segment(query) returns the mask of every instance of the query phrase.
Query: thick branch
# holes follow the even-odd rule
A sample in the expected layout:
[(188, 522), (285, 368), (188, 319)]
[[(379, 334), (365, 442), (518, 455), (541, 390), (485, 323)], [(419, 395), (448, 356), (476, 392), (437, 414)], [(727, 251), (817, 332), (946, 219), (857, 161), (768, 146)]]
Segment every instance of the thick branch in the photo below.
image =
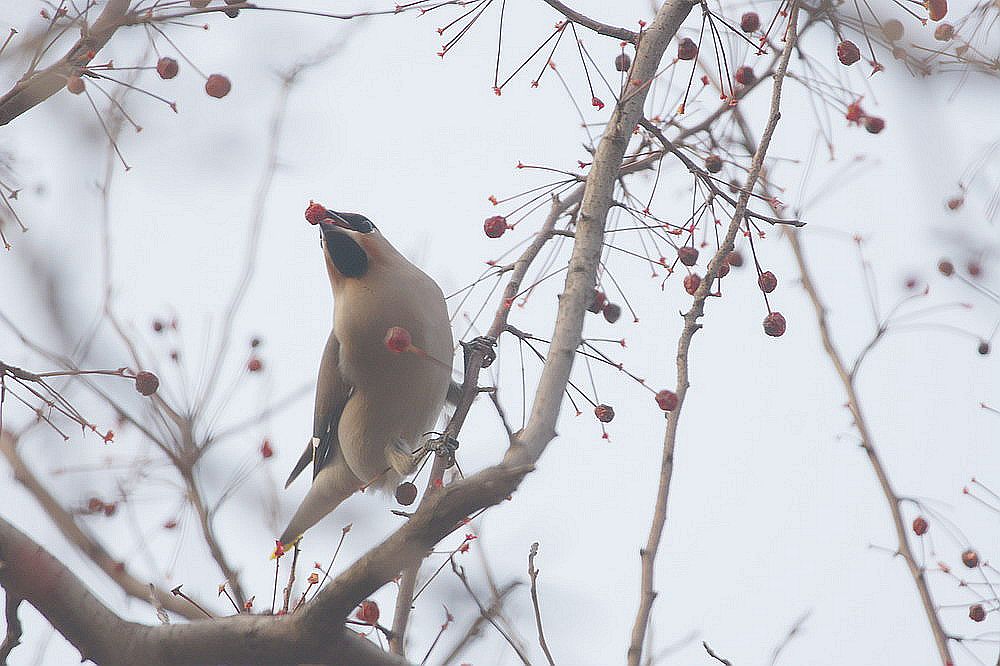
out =
[(547, 4), (554, 8), (572, 22), (585, 27), (599, 34), (635, 44), (639, 43), (639, 34), (623, 28), (614, 26), (597, 21), (586, 16), (572, 9), (558, 0), (542, 0)]
[(677, 376), (675, 392), (678, 400), (676, 408), (668, 414), (664, 437), (659, 484), (652, 521), (646, 545), (640, 552), (641, 566), (640, 601), (633, 627), (627, 656), (629, 666), (638, 666), (641, 662), (642, 650), (656, 593), (653, 586), (654, 566), (667, 515), (667, 505), (674, 464), (674, 454), (679, 420), (689, 384), (688, 360), (691, 340), (701, 326), (698, 321), (701, 316), (713, 282), (726, 255), (733, 250), (735, 237), (744, 221), (750, 196), (756, 185), (764, 165), (764, 159), (779, 118), (782, 86), (790, 58), (797, 40), (798, 5), (794, 2), (789, 15), (784, 48), (775, 71), (769, 116), (760, 145), (754, 153), (748, 175), (722, 243), (709, 262), (704, 279), (694, 295), (692, 306), (684, 316), (684, 326), (678, 343), (676, 356)]

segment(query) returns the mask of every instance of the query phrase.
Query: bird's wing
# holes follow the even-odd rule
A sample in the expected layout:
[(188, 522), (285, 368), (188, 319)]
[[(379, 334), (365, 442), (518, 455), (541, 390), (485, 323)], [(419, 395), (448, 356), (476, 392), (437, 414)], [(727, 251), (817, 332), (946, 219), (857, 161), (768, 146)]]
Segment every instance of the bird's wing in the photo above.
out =
[(287, 479), (285, 486), (287, 488), (309, 464), (313, 462), (313, 478), (331, 460), (339, 447), (337, 439), (337, 429), (341, 413), (353, 389), (342, 376), (339, 368), (340, 342), (332, 331), (326, 345), (320, 367), (316, 391), (313, 430), (313, 436)]

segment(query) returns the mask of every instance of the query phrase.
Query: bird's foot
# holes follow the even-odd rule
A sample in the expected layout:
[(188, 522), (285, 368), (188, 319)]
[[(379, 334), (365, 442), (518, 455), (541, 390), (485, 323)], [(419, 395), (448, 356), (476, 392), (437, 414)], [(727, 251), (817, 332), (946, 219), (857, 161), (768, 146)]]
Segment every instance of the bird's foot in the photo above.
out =
[(465, 368), (468, 369), (471, 358), (474, 353), (478, 353), (482, 355), (482, 368), (488, 368), (496, 358), (496, 353), (494, 349), (497, 343), (497, 339), (490, 336), (480, 336), (468, 342), (461, 342), (464, 352), (464, 358)]
[(430, 433), (436, 436), (427, 440), (423, 447), (427, 451), (433, 453), (437, 456), (444, 459), (446, 468), (450, 468), (456, 464), (455, 455), (459, 446), (459, 441), (455, 438), (445, 433)]

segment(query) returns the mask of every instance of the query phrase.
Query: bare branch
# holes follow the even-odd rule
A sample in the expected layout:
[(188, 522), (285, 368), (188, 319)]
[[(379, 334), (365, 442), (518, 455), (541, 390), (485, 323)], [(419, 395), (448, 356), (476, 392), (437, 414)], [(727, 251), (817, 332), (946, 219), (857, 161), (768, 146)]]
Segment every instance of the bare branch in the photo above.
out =
[(537, 577), (539, 572), (534, 565), (534, 559), (537, 554), (539, 544), (536, 542), (531, 545), (528, 557), (528, 573), (530, 580), (530, 589), (538, 635), (539, 643), (550, 665), (550, 666), (556, 666), (549, 649), (544, 635), (537, 591)]
[(572, 9), (558, 0), (542, 0), (547, 4), (554, 8), (572, 22), (585, 27), (599, 34), (603, 35), (634, 44), (638, 44), (639, 40), (639, 34), (624, 28), (614, 26), (597, 21), (586, 16)]

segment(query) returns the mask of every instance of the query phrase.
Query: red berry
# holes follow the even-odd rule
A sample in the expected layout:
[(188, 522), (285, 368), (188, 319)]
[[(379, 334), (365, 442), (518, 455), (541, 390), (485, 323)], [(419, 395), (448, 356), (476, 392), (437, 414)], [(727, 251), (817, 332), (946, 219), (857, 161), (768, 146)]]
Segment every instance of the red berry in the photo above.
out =
[(975, 604), (970, 606), (969, 613), (969, 618), (976, 622), (980, 622), (984, 621), (986, 617), (986, 613), (983, 606), (980, 604)]
[(400, 505), (409, 506), (413, 504), (417, 496), (418, 492), (416, 485), (408, 481), (398, 485), (395, 491), (395, 496), (396, 500)]
[(138, 372), (135, 378), (135, 387), (138, 392), (145, 396), (149, 396), (155, 393), (159, 386), (159, 379), (154, 373), (146, 371)]
[(882, 118), (871, 116), (867, 116), (864, 120), (864, 124), (865, 128), (869, 133), (876, 134), (880, 133), (885, 128), (885, 122)]
[(614, 63), (615, 65), (615, 69), (620, 72), (627, 72), (631, 65), (631, 59), (629, 55), (625, 53), (620, 53), (615, 59)]
[(853, 123), (858, 124), (865, 118), (865, 114), (860, 105), (860, 101), (855, 101), (848, 105), (845, 116), (849, 123)]
[(683, 284), (685, 291), (691, 295), (694, 295), (701, 283), (701, 277), (696, 273), (690, 273), (683, 279)]
[(726, 261), (730, 266), (738, 268), (742, 266), (744, 261), (742, 255), (737, 249), (727, 254)]
[(838, 58), (843, 65), (849, 66), (859, 61), (860, 59), (860, 51), (857, 45), (853, 42), (849, 40), (843, 40), (838, 44), (837, 51)]
[(953, 210), (952, 211), (960, 209), (964, 203), (964, 196), (957, 196), (949, 199), (946, 204), (949, 210)]
[(918, 517), (914, 519), (912, 525), (912, 529), (916, 535), (921, 536), (926, 533), (929, 527), (928, 523), (926, 519), (922, 517)]
[(389, 328), (383, 342), (388, 350), (395, 353), (401, 353), (409, 350), (412, 346), (412, 339), (410, 333), (404, 328), (396, 326)]
[(673, 411), (678, 405), (679, 400), (677, 395), (673, 391), (667, 390), (661, 390), (656, 394), (655, 399), (660, 409), (664, 411)]
[(696, 264), (698, 259), (699, 253), (696, 248), (689, 246), (684, 246), (678, 249), (678, 257), (681, 263), (686, 266), (692, 266)]
[(756, 81), (756, 76), (751, 67), (745, 65), (738, 68), (735, 74), (735, 78), (736, 82), (744, 86), (748, 86), (752, 84)]
[(695, 59), (698, 54), (698, 47), (696, 43), (689, 38), (684, 38), (678, 43), (677, 59), (687, 61)]
[(219, 74), (213, 74), (208, 77), (205, 86), (206, 93), (210, 96), (216, 98), (221, 98), (226, 96), (231, 90), (231, 82), (226, 76)]
[(498, 215), (487, 218), (484, 222), (484, 233), (490, 238), (498, 238), (503, 235), (508, 228), (510, 228), (506, 221), (505, 217)]
[(371, 600), (364, 600), (360, 605), (356, 615), (357, 619), (366, 624), (373, 625), (377, 623), (380, 615), (379, 608), (376, 602)]
[(260, 451), (262, 458), (267, 459), (271, 458), (274, 454), (273, 447), (270, 440), (265, 438), (261, 444)]
[(723, 167), (723, 163), (721, 157), (715, 154), (710, 154), (705, 159), (705, 167), (708, 172), (713, 173), (719, 173)]
[(976, 551), (971, 549), (968, 549), (962, 553), (961, 559), (964, 565), (969, 568), (974, 568), (978, 567), (980, 562), (979, 557)]
[(989, 342), (985, 341), (981, 341), (978, 346), (977, 350), (979, 354), (984, 356), (989, 354), (991, 349)]
[(254, 373), (261, 371), (263, 366), (261, 359), (257, 357), (252, 357), (247, 364), (247, 368), (249, 372)]
[(159, 76), (163, 79), (173, 79), (178, 73), (179, 67), (177, 62), (175, 59), (167, 57), (161, 57), (157, 62), (156, 69)]
[(602, 100), (595, 96), (592, 96), (592, 106), (596, 107), (599, 110), (603, 109), (605, 105)]
[(607, 300), (605, 293), (597, 289), (595, 289), (592, 296), (591, 301), (587, 308), (588, 311), (595, 314), (602, 312)]
[(305, 211), (305, 218), (309, 224), (314, 225), (325, 219), (329, 218), (329, 214), (325, 206), (324, 206), (311, 200)]
[(954, 267), (952, 263), (946, 259), (941, 259), (938, 264), (938, 269), (940, 273), (949, 278), (954, 272)]
[(82, 78), (76, 75), (68, 77), (66, 87), (72, 94), (77, 95), (83, 93), (85, 86), (84, 82)]
[(882, 24), (883, 32), (887, 39), (894, 42), (899, 40), (903, 37), (904, 31), (904, 26), (898, 19), (891, 19)]
[(955, 32), (954, 27), (949, 23), (941, 23), (936, 28), (934, 32), (934, 37), (936, 40), (946, 42), (952, 40)]
[(982, 265), (977, 261), (973, 260), (968, 262), (967, 266), (967, 270), (970, 276), (975, 278), (981, 276), (982, 272)]
[(933, 21), (939, 21), (944, 18), (948, 10), (947, 0), (925, 0), (925, 5), (928, 11), (929, 18)]
[(615, 323), (620, 317), (622, 311), (619, 305), (609, 302), (604, 305), (602, 312), (604, 317), (608, 323)]
[(596, 406), (594, 410), (596, 418), (603, 423), (607, 423), (612, 421), (615, 415), (613, 408), (609, 405), (601, 404)]
[(745, 13), (741, 16), (740, 27), (743, 32), (750, 33), (757, 31), (760, 27), (760, 19), (758, 13), (750, 11)]
[(777, 288), (777, 277), (770, 271), (766, 271), (759, 276), (758, 281), (759, 288), (765, 293), (771, 293)]
[(768, 336), (779, 337), (785, 333), (786, 329), (786, 321), (782, 314), (776, 311), (768, 314), (765, 318), (763, 322), (764, 331)]

